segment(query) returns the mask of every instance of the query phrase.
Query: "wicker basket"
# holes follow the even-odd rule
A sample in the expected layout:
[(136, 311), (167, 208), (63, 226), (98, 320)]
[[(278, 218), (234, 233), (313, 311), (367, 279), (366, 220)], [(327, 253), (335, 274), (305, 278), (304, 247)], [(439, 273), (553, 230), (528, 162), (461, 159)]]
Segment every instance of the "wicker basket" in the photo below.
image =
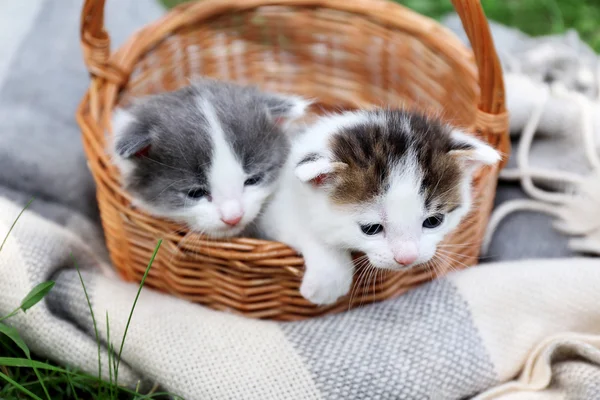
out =
[[(436, 22), (393, 3), (379, 0), (205, 0), (181, 5), (154, 23), (141, 29), (112, 55), (109, 50), (109, 38), (103, 27), (104, 0), (86, 0), (82, 12), (81, 38), (85, 61), (91, 75), (91, 84), (77, 112), (89, 165), (97, 184), (97, 194), (108, 247), (114, 264), (122, 277), (129, 281), (140, 281), (159, 237), (164, 241), (147, 279), (147, 284), (180, 297), (221, 310), (227, 310), (257, 318), (296, 320), (349, 309), (353, 306), (394, 297), (433, 277), (431, 266), (424, 266), (408, 272), (379, 272), (376, 279), (356, 279), (353, 294), (328, 307), (316, 307), (300, 297), (299, 288), (303, 272), (303, 259), (293, 250), (281, 243), (244, 238), (216, 242), (187, 232), (182, 226), (152, 217), (130, 206), (130, 196), (120, 187), (118, 174), (105, 151), (112, 109), (133, 97), (181, 87), (191, 78), (205, 76), (256, 84), (266, 89), (294, 93), (319, 99), (321, 109), (347, 109), (385, 104), (406, 104), (440, 112), (450, 121), (474, 132), (505, 154), (509, 151), (502, 73), (483, 12), (478, 0), (455, 0), (454, 5), (464, 24), (473, 49), (469, 50), (453, 35)], [(450, 268), (462, 268), (476, 263), (481, 239), (492, 206), (497, 180), (497, 168), (487, 168), (476, 177), (473, 194), (478, 207), (444, 243), (456, 246), (452, 265), (436, 271), (440, 275)]]

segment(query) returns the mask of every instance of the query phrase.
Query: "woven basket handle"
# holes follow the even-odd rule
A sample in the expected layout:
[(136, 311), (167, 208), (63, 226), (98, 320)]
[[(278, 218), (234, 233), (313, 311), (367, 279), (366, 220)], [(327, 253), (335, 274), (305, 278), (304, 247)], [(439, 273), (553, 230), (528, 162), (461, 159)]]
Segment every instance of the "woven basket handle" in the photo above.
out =
[[(507, 131), (508, 119), (505, 107), (505, 96), (502, 70), (495, 48), (488, 23), (479, 0), (451, 0), (461, 20), (472, 47), (479, 73), (480, 99), (476, 121), (477, 128), (484, 137), (500, 151), (508, 155), (510, 148), (510, 139)], [(81, 43), (83, 51), (84, 62), (92, 76), (103, 78), (112, 82), (121, 83), (125, 81), (126, 75), (118, 68), (109, 62), (110, 52), (110, 38), (104, 27), (104, 10), (105, 0), (85, 0), (81, 18)]]
[(452, 0), (453, 5), (462, 22), (463, 27), (469, 39), (475, 58), (478, 69), (480, 93), (476, 126), (480, 129), (485, 129), (481, 133), (486, 136), (489, 142), (505, 155), (502, 166), (507, 162), (510, 149), (510, 139), (508, 129), (508, 116), (505, 106), (505, 92), (502, 68), (494, 44), (488, 22), (481, 5), (480, 0)]
[(124, 82), (125, 76), (124, 72), (108, 62), (110, 55), (110, 38), (104, 27), (104, 12), (105, 0), (85, 0), (82, 10), (80, 30), (80, 37), (84, 61), (88, 70), (92, 76), (100, 77), (112, 82)]

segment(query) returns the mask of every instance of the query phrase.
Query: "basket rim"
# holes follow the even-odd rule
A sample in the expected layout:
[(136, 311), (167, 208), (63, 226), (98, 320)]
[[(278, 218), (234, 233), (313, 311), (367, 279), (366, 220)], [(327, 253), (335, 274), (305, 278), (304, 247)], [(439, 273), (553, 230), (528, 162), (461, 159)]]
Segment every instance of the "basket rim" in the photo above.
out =
[[(302, 8), (322, 8), (354, 14), (374, 21), (389, 28), (398, 29), (417, 37), (450, 59), (478, 82), (478, 70), (473, 51), (461, 41), (455, 33), (437, 21), (400, 4), (384, 0), (245, 0), (204, 0), (181, 3), (154, 21), (135, 30), (123, 44), (109, 54), (108, 64), (125, 74), (117, 80), (107, 80), (122, 87), (126, 84), (129, 73), (122, 71), (130, 71), (140, 57), (160, 42), (166, 39), (169, 35), (187, 25), (191, 25), (200, 21), (216, 18), (223, 14), (240, 13), (267, 6), (276, 6)], [(440, 36), (444, 37), (443, 42), (435, 39)]]

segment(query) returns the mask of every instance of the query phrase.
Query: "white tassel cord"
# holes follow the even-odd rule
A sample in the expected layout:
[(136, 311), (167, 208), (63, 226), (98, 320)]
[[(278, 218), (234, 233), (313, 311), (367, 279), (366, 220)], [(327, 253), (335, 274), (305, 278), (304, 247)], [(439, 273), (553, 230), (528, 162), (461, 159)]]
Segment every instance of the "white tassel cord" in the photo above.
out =
[[(525, 193), (533, 199), (520, 199), (508, 201), (497, 207), (491, 217), (482, 245), (482, 254), (487, 254), (493, 235), (504, 218), (514, 212), (523, 211), (532, 211), (546, 213), (558, 219), (553, 226), (562, 233), (574, 236), (569, 242), (569, 247), (574, 251), (584, 253), (600, 254), (600, 158), (597, 153), (593, 128), (592, 101), (582, 95), (555, 84), (551, 90), (546, 89), (523, 129), (517, 153), (517, 167), (500, 172), (500, 180), (519, 181)], [(564, 97), (578, 104), (580, 111), (582, 143), (587, 160), (594, 171), (590, 177), (582, 177), (575, 174), (562, 171), (530, 167), (529, 158), (531, 146), (545, 107), (551, 95)], [(566, 183), (575, 190), (571, 193), (562, 193), (545, 191), (535, 186), (534, 180), (541, 181)]]

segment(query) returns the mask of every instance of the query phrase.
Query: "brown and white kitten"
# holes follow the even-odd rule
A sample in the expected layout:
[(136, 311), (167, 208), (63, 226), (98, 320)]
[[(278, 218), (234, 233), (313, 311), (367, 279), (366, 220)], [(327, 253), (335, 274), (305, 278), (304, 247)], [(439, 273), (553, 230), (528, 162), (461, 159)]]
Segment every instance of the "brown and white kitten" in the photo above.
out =
[(307, 265), (300, 293), (315, 304), (330, 304), (349, 292), (353, 275), (352, 250), (363, 252), (374, 267), (392, 270), (407, 269), (430, 260), (435, 255), (437, 244), (456, 227), (471, 208), (471, 187), (473, 174), (479, 166), (496, 164), (501, 157), (498, 152), (485, 143), (433, 118), (397, 109), (378, 109), (370, 111), (348, 112), (321, 118), (293, 141), (291, 153), (282, 173), (281, 185), (260, 221), (260, 229), (267, 237), (287, 243), (303, 254)]

